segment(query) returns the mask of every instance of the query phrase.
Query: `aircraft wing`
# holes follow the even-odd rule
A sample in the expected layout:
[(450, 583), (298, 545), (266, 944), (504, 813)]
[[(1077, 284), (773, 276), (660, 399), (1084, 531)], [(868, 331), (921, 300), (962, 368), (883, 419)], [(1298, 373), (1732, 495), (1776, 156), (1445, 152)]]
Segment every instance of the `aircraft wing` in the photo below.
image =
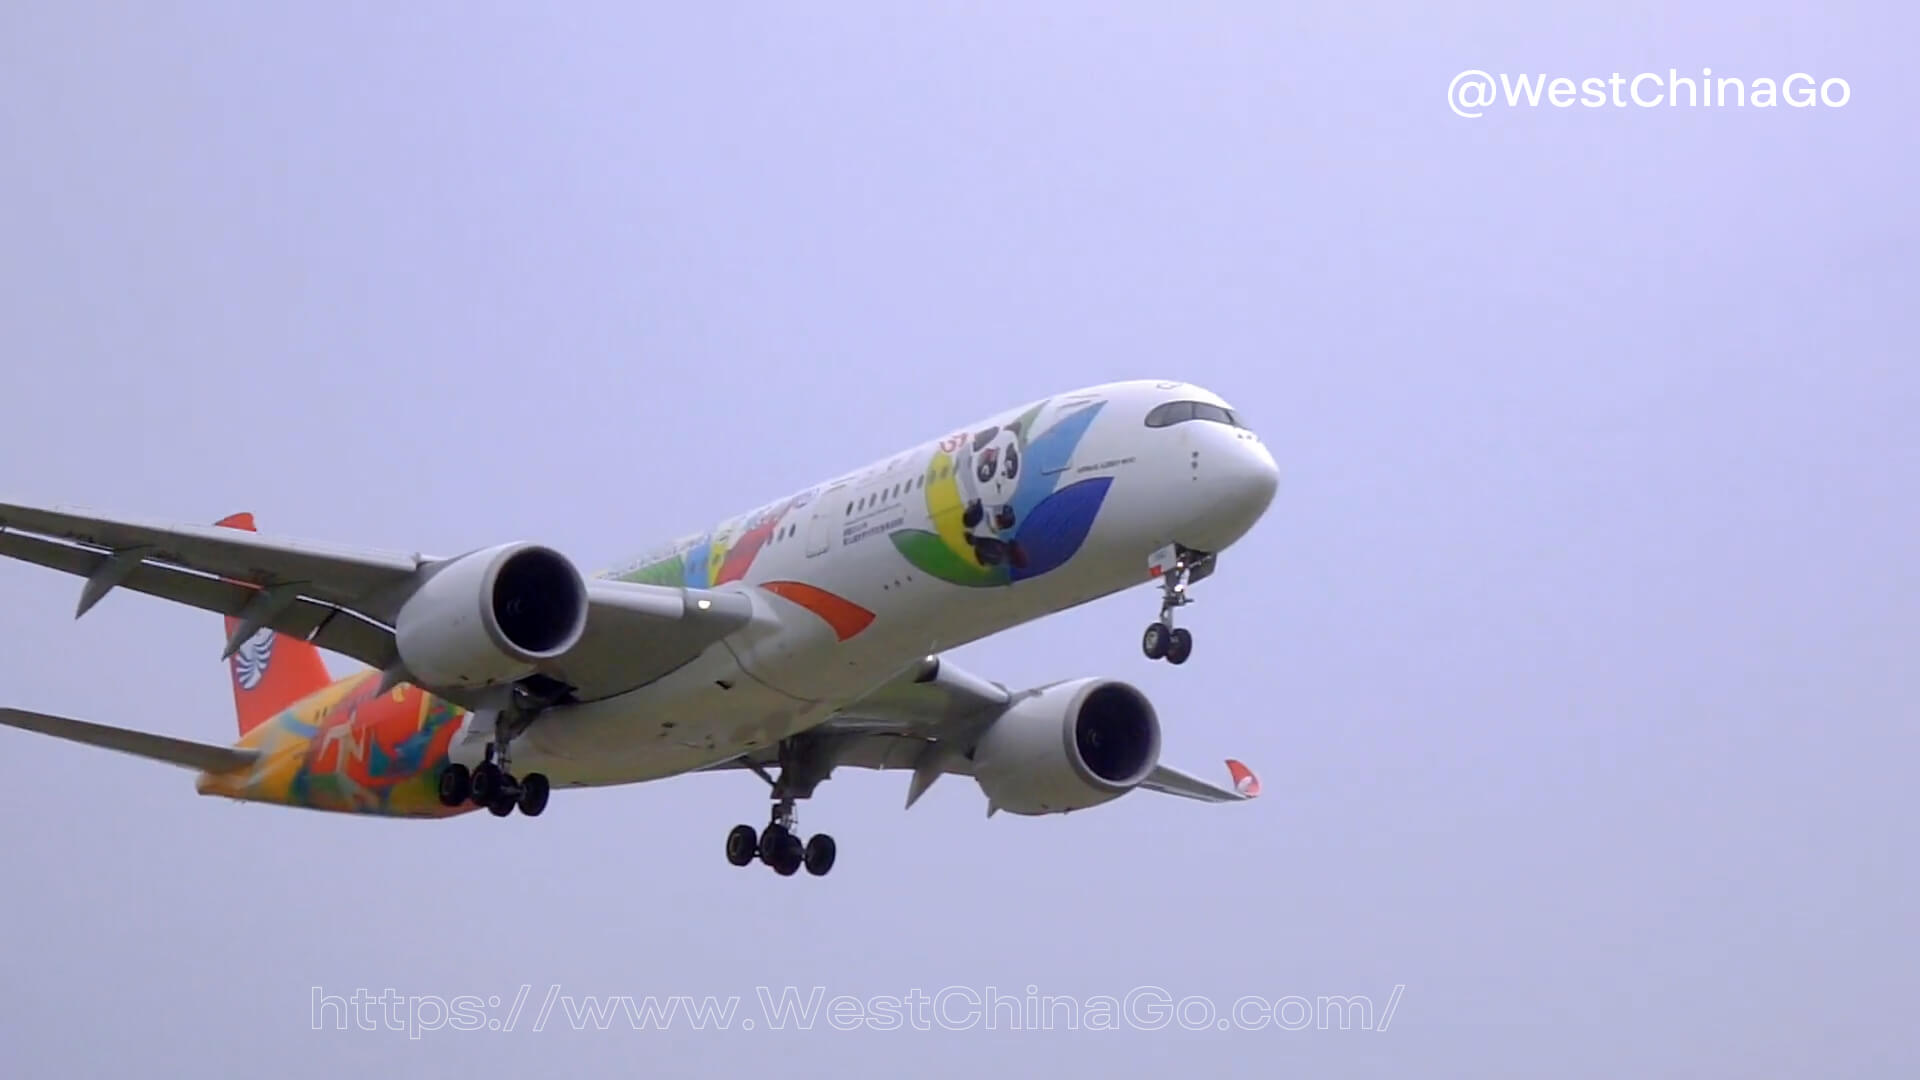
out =
[(1197, 777), (1165, 765), (1158, 765), (1141, 785), (1145, 789), (1207, 802), (1235, 802), (1257, 797), (1260, 791), (1259, 778), (1246, 766), (1236, 759), (1227, 759), (1225, 763), (1235, 786), (1231, 788), (1223, 788)]
[[(400, 663), (392, 627), (402, 605), (448, 559), (312, 542), (237, 529), (112, 517), (70, 508), (42, 508), (0, 503), (0, 554), (85, 577), (76, 615), (83, 614), (114, 588), (122, 587), (236, 618), (314, 643), (385, 671)], [(749, 620), (752, 601), (738, 593), (589, 579), (586, 583), (589, 606), (585, 635), (574, 649), (540, 669), (573, 689), (574, 700), (590, 701), (628, 691), (673, 670)]]
[[(877, 690), (837, 712), (826, 721), (798, 737), (803, 765), (821, 780), (837, 766), (914, 771), (905, 803), (909, 809), (941, 775), (972, 776), (971, 750), (982, 733), (1019, 695), (937, 657), (928, 657)], [(1226, 763), (1234, 786), (1223, 787), (1160, 763), (1138, 787), (1147, 790), (1209, 802), (1239, 802), (1259, 795), (1259, 778), (1241, 762), (1229, 759)], [(710, 769), (768, 769), (778, 764), (778, 747), (769, 747), (714, 765)]]

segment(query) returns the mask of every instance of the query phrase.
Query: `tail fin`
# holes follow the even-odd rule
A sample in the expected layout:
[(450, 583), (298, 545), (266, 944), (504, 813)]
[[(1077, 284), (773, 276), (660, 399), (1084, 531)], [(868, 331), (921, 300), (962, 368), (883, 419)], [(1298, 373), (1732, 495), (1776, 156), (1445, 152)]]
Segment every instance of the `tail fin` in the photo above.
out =
[[(229, 659), (239, 730), (242, 736), (296, 702), (333, 682), (319, 650), (309, 642), (280, 635), (269, 629), (262, 629), (247, 639)], [(253, 515), (239, 512), (215, 523), (219, 526), (255, 532)], [(230, 638), (241, 623), (231, 615), (225, 619), (226, 631)]]

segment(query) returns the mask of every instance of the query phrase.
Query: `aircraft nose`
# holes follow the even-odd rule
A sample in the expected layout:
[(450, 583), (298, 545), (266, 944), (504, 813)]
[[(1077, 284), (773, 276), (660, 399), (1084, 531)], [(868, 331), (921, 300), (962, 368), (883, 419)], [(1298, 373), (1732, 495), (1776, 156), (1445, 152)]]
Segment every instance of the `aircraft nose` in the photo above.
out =
[(1240, 440), (1231, 453), (1221, 455), (1219, 486), (1224, 502), (1231, 503), (1236, 512), (1245, 517), (1249, 529), (1273, 502), (1273, 497), (1281, 488), (1281, 468), (1258, 440)]
[(1223, 429), (1207, 445), (1192, 455), (1191, 466), (1199, 483), (1195, 487), (1202, 500), (1196, 514), (1178, 538), (1183, 543), (1198, 550), (1217, 552), (1234, 543), (1257, 523), (1276, 497), (1280, 472), (1272, 455), (1250, 431)]
[(1275, 497), (1279, 481), (1279, 470), (1276, 462), (1266, 447), (1258, 441), (1249, 439), (1241, 442), (1238, 453), (1231, 456), (1224, 480), (1234, 502), (1256, 517), (1264, 513)]

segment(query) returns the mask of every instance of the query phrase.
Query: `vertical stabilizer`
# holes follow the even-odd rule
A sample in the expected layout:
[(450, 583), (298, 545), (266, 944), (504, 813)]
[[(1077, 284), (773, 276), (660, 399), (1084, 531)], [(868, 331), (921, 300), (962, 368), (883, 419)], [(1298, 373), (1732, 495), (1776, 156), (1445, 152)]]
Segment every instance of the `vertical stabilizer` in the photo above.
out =
[[(239, 732), (242, 736), (299, 700), (329, 685), (333, 680), (318, 649), (310, 643), (262, 628), (240, 643), (228, 660), (235, 701)], [(238, 513), (216, 522), (217, 526), (256, 531), (251, 513)], [(224, 620), (229, 639), (240, 627), (240, 620), (230, 616)]]

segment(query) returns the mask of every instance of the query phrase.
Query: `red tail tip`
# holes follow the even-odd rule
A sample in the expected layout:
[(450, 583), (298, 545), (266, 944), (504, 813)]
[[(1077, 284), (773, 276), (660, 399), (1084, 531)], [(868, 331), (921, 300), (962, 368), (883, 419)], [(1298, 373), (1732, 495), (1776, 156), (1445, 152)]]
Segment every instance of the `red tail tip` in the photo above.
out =
[(215, 522), (215, 526), (238, 529), (248, 531), (257, 531), (253, 514), (249, 512), (240, 512), (229, 515)]
[(1261, 791), (1261, 784), (1259, 778), (1253, 771), (1238, 760), (1228, 759), (1226, 764), (1234, 783), (1235, 789), (1248, 798), (1258, 797)]

